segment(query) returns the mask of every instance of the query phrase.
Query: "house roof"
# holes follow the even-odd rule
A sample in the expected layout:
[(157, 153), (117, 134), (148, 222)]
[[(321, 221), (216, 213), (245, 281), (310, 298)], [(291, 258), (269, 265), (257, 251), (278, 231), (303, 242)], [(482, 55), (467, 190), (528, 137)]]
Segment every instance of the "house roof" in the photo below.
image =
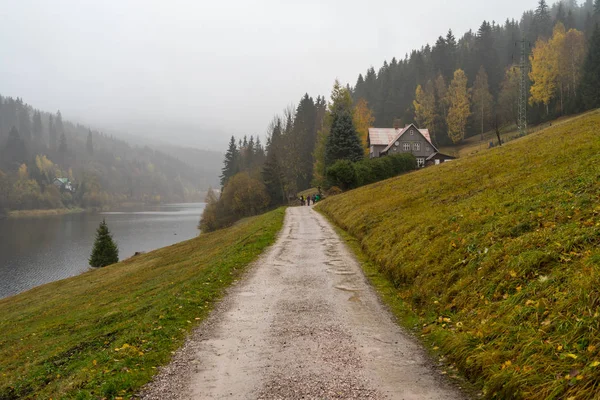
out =
[(408, 124), (404, 129), (400, 130), (394, 138), (390, 142), (389, 140), (387, 147), (381, 152), (383, 153), (387, 152), (396, 141), (412, 127), (423, 136), (432, 147), (437, 152), (438, 150), (431, 140), (430, 134), (428, 129), (421, 129), (417, 128), (414, 124)]
[(63, 184), (68, 184), (69, 182), (68, 178), (56, 178), (56, 180), (57, 180)]
[(434, 153), (425, 159), (427, 160), (425, 161), (433, 160), (431, 159), (438, 158), (442, 158), (451, 160), (452, 159), (456, 159), (456, 157), (452, 156), (437, 152)]
[(369, 141), (370, 145), (382, 145), (387, 146), (396, 136), (400, 130), (392, 128), (369, 128)]

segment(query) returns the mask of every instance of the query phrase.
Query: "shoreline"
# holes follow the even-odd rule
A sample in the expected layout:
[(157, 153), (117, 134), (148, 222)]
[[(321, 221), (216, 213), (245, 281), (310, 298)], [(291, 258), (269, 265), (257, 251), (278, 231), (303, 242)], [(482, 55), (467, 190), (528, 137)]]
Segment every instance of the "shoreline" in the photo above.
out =
[(69, 214), (82, 213), (88, 211), (88, 210), (81, 208), (75, 208), (46, 209), (22, 210), (12, 210), (7, 213), (6, 218), (36, 217), (40, 217), (56, 215), (64, 215)]

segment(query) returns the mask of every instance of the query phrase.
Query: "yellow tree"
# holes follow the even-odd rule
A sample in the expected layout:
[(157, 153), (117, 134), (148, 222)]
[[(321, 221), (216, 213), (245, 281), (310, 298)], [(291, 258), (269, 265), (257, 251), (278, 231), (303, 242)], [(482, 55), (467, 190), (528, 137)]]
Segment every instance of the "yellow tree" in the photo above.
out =
[(412, 102), (415, 110), (415, 119), (418, 125), (422, 128), (427, 128), (432, 129), (435, 116), (435, 96), (432, 84), (430, 80), (424, 90), (421, 85), (417, 86), (415, 94), (415, 100)]
[(448, 98), (449, 108), (447, 120), (448, 130), (448, 135), (453, 143), (459, 143), (464, 137), (468, 118), (470, 114), (469, 99), (469, 94), (467, 88), (467, 77), (462, 69), (459, 69), (454, 72), (454, 76), (448, 90)]
[(353, 122), (356, 129), (360, 137), (363, 148), (367, 157), (369, 155), (368, 140), (368, 130), (372, 125), (375, 119), (373, 115), (372, 110), (368, 107), (368, 103), (365, 99), (361, 98), (356, 103), (353, 110)]
[(548, 41), (539, 38), (534, 48), (530, 57), (531, 69), (529, 76), (533, 83), (530, 89), (530, 97), (529, 104), (544, 103), (548, 115), (549, 111), (549, 104), (556, 94), (556, 83), (558, 75), (558, 70), (556, 53)]
[(584, 33), (575, 29), (570, 29), (565, 35), (559, 54), (559, 68), (560, 80), (566, 88), (567, 93), (571, 96), (575, 96), (577, 87), (581, 78), (581, 73), (585, 55), (585, 38)]

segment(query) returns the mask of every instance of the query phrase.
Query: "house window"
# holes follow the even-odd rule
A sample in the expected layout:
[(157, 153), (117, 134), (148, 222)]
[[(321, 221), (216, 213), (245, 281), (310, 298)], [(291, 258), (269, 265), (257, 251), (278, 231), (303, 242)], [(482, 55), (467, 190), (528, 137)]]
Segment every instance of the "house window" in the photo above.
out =
[(413, 150), (416, 151), (420, 151), (420, 143), (414, 143), (413, 146)]
[(435, 165), (439, 165), (440, 164), (440, 160), (439, 159), (435, 159)]
[(417, 160), (417, 164), (419, 168), (420, 168), (424, 167), (425, 163), (425, 159), (420, 157), (415, 160)]
[(410, 131), (410, 135), (413, 136), (414, 135), (414, 131), (412, 128)]
[(410, 143), (404, 143), (403, 146), (403, 150), (406, 151), (410, 151)]

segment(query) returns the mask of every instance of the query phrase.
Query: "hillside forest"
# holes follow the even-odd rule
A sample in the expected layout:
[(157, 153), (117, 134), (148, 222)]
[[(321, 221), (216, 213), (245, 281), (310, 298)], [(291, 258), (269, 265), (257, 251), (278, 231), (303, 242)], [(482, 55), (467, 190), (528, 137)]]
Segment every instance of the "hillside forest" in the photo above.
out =
[(208, 205), (199, 226), (201, 230), (213, 230), (227, 225), (238, 219), (287, 202), (303, 190), (319, 186), (326, 188), (332, 185), (327, 173), (340, 159), (355, 163), (368, 155), (368, 127), (401, 127), (413, 123), (429, 130), (434, 144), (440, 146), (457, 145), (466, 138), (494, 129), (514, 129), (517, 124), (521, 49), (523, 42), (527, 59), (528, 123), (537, 124), (562, 116), (600, 107), (600, 0), (587, 0), (581, 4), (574, 0), (564, 0), (550, 6), (545, 0), (539, 0), (537, 9), (524, 12), (520, 20), (507, 20), (502, 23), (483, 21), (476, 32), (470, 30), (457, 39), (451, 29), (438, 38), (433, 46), (428, 44), (398, 59), (386, 60), (377, 72), (372, 66), (358, 77), (354, 86), (335, 81), (329, 103), (324, 97), (304, 95), (296, 107), (288, 107), (269, 124), (264, 149), (256, 137), (231, 138), (225, 157), (221, 178), (222, 195), (211, 192), (207, 199)]
[[(126, 203), (144, 203), (177, 202), (199, 200), (199, 191), (208, 189), (207, 175), (181, 161), (178, 157), (144, 146), (132, 146), (123, 141), (84, 126), (63, 120), (61, 113), (51, 114), (35, 109), (18, 98), (0, 96), (0, 214), (13, 210), (72, 208), (100, 209)], [(169, 152), (177, 151), (170, 147)], [(66, 183), (61, 184), (57, 178)]]

